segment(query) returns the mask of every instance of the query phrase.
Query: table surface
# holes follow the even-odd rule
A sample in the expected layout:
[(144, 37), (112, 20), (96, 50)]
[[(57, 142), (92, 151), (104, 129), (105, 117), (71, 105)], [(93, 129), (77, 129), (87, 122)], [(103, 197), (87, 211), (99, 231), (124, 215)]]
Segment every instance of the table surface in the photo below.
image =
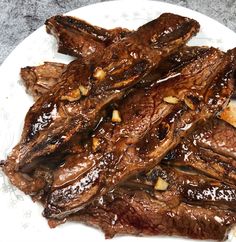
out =
[[(10, 53), (22, 40), (39, 27), (44, 24), (45, 19), (53, 15), (62, 13), (97, 2), (104, 2), (99, 0), (75, 0), (71, 1), (65, 0), (15, 0), (0, 0), (0, 50), (0, 65)], [(220, 22), (236, 32), (236, 0), (213, 0), (209, 1), (203, 0), (166, 0), (166, 2), (186, 7), (202, 13)]]

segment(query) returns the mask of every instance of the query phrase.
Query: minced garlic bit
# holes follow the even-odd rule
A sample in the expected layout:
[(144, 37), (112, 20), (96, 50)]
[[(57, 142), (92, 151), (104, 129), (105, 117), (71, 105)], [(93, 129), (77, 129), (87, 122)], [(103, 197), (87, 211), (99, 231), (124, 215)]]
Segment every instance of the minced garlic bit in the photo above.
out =
[(163, 191), (167, 190), (169, 183), (164, 180), (160, 177), (158, 177), (158, 179), (156, 183), (154, 188), (155, 190), (159, 190)]
[(173, 104), (177, 104), (179, 101), (179, 99), (173, 96), (166, 96), (168, 97), (164, 97), (163, 100), (168, 103)]
[(96, 79), (101, 81), (104, 80), (104, 79), (106, 75), (106, 73), (101, 67), (97, 67), (94, 72), (93, 75)]
[(98, 138), (94, 137), (92, 139), (92, 147), (93, 151), (96, 151), (100, 143)]
[(61, 96), (61, 100), (66, 100), (71, 102), (79, 100), (81, 96), (80, 89), (74, 89), (76, 90), (72, 90), (68, 95)]
[(80, 85), (79, 88), (80, 91), (83, 96), (87, 96), (89, 91), (88, 88), (87, 88), (82, 85)]
[(117, 110), (113, 110), (112, 117), (112, 122), (118, 122), (118, 123), (122, 121), (121, 119), (120, 112)]
[(185, 104), (192, 110), (195, 110), (195, 107), (193, 103), (189, 98), (185, 97), (184, 100)]

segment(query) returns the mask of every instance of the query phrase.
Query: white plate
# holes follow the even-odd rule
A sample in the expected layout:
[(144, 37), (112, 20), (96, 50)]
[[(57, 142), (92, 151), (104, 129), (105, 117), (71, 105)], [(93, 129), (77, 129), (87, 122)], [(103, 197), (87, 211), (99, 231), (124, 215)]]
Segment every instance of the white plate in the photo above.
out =
[[(7, 154), (19, 139), (22, 129), (23, 119), (28, 109), (33, 103), (32, 98), (25, 94), (25, 90), (20, 81), (19, 72), (20, 68), (29, 65), (37, 65), (45, 61), (69, 62), (71, 58), (57, 53), (56, 43), (53, 37), (46, 34), (44, 27), (41, 27), (22, 42), (7, 58), (0, 68), (0, 159), (5, 159)], [(196, 19), (201, 25), (201, 31), (190, 43), (194, 45), (210, 45), (225, 50), (232, 48), (236, 45), (236, 34), (219, 23), (201, 14), (182, 7), (155, 1), (139, 1), (121, 1), (105, 2), (84, 7), (70, 12), (69, 15), (77, 16), (99, 26), (109, 28), (121, 26), (133, 29), (155, 18), (164, 12), (171, 12)], [(61, 241), (67, 241), (71, 242), (80, 241), (104, 241), (104, 236), (100, 231), (77, 223), (67, 223), (55, 229), (49, 229), (46, 221), (41, 215), (42, 209), (41, 205), (33, 204), (30, 198), (26, 196), (9, 184), (6, 177), (0, 172), (0, 211), (1, 223), (0, 241), (6, 242), (11, 241), (38, 241), (42, 242)], [(148, 237), (140, 238), (129, 236), (122, 236), (114, 239), (113, 241), (140, 241), (144, 242), (157, 240), (162, 241), (185, 241), (181, 238), (159, 237)], [(233, 241), (232, 234), (229, 241)]]

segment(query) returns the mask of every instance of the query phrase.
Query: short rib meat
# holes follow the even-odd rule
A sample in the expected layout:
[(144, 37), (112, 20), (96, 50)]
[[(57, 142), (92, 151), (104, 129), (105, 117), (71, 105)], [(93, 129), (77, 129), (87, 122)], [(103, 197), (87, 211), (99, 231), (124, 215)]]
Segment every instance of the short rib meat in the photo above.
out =
[[(155, 166), (166, 154), (180, 142), (182, 137), (186, 136), (191, 129), (198, 123), (217, 114), (227, 103), (233, 91), (234, 81), (232, 75), (234, 68), (233, 58), (230, 52), (224, 54), (213, 48), (211, 48), (193, 61), (183, 66), (177, 75), (169, 74), (170, 76), (160, 83), (158, 79), (156, 85), (147, 88), (141, 88), (132, 93), (122, 100), (119, 107), (122, 123), (114, 123), (109, 120), (103, 122), (94, 134), (90, 142), (86, 144), (81, 152), (67, 157), (65, 164), (56, 171), (54, 177), (54, 181), (48, 199), (45, 215), (47, 217), (62, 218), (81, 209), (95, 198), (105, 193), (114, 188), (118, 184), (133, 175), (144, 170), (148, 170)], [(174, 101), (170, 98), (175, 96)]]
[[(169, 167), (157, 167), (145, 177), (137, 179), (136, 183), (133, 181), (129, 182), (101, 197), (84, 209), (72, 215), (67, 219), (81, 221), (93, 226), (100, 227), (104, 232), (107, 238), (110, 238), (117, 234), (152, 235), (173, 235), (184, 236), (195, 239), (205, 239), (222, 240), (226, 239), (229, 231), (236, 222), (236, 215), (235, 211), (220, 209), (214, 205), (214, 197), (208, 196), (202, 185), (212, 184), (212, 187), (217, 187), (217, 181), (212, 180), (201, 175), (182, 172)], [(202, 201), (202, 205), (198, 206), (186, 203), (186, 195), (190, 200), (192, 192), (191, 185), (194, 190), (198, 189), (202, 196), (199, 196), (199, 205)], [(168, 189), (161, 191), (154, 188), (155, 182), (160, 178), (168, 182)], [(234, 192), (234, 196), (232, 200), (235, 209), (235, 186), (234, 188), (223, 189), (226, 193), (230, 191)], [(212, 205), (206, 205), (207, 198), (212, 200)], [(218, 199), (222, 198), (220, 191)], [(199, 189), (195, 184), (200, 184)], [(224, 187), (223, 184), (218, 187)]]
[[(21, 140), (9, 156), (6, 163), (10, 163), (9, 167), (14, 167), (13, 163), (17, 164), (17, 168), (8, 172), (10, 179), (14, 173), (27, 166), (34, 170), (37, 159), (47, 156), (63, 146), (67, 142), (76, 134), (86, 132), (95, 127), (103, 115), (103, 111), (106, 106), (112, 102), (123, 97), (126, 93), (128, 88), (136, 84), (156, 66), (167, 55), (186, 43), (186, 41), (198, 31), (199, 25), (196, 21), (173, 14), (163, 14), (160, 17), (145, 25), (121, 40), (107, 47), (101, 54), (102, 58), (97, 56), (89, 64), (81, 63), (80, 59), (71, 63), (61, 77), (60, 83), (48, 93), (41, 97), (30, 109), (26, 116)], [(35, 193), (34, 189), (30, 190), (26, 178), (25, 182), (17, 183), (12, 179), (11, 182), (27, 193)]]

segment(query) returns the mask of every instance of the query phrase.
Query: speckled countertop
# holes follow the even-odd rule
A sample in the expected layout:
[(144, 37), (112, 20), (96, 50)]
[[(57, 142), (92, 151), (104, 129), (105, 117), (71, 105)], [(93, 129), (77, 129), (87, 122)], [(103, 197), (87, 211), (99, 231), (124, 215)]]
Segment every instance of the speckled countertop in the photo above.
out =
[[(22, 40), (44, 23), (45, 19), (53, 15), (65, 12), (87, 5), (98, 2), (102, 2), (104, 0), (32, 0), (0, 0), (0, 65), (9, 54)], [(182, 6), (195, 10), (207, 15), (217, 20), (236, 32), (236, 0), (213, 0), (209, 1), (203, 0), (168, 0), (164, 1)]]

